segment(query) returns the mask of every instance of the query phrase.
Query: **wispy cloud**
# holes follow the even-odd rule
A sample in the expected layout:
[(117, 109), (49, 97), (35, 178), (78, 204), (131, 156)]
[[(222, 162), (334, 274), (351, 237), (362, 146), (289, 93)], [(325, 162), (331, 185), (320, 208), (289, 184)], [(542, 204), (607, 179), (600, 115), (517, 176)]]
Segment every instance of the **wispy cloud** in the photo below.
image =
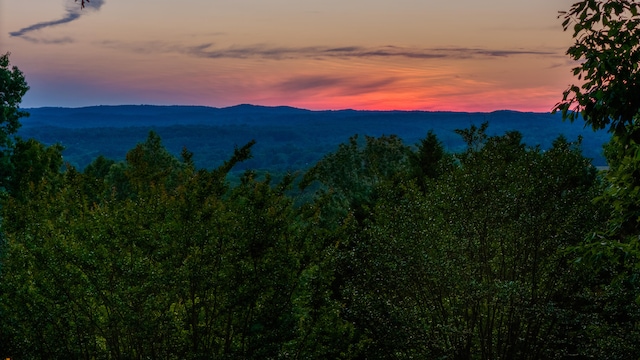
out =
[(391, 46), (373, 47), (352, 46), (340, 47), (313, 46), (307, 47), (283, 47), (263, 45), (237, 46), (222, 48), (216, 48), (214, 43), (206, 43), (184, 49), (188, 53), (195, 56), (207, 58), (234, 58), (243, 59), (247, 58), (284, 59), (313, 58), (389, 58), (396, 57), (418, 59), (451, 58), (500, 57), (506, 57), (524, 55), (538, 55), (542, 56), (557, 55), (557, 52), (519, 49), (450, 48), (418, 48)]
[(94, 42), (97, 46), (107, 48), (119, 50), (124, 50), (136, 53), (146, 54), (169, 53), (176, 53), (186, 52), (178, 45), (162, 41), (129, 42), (125, 42), (113, 40), (105, 40), (103, 41)]
[(102, 41), (98, 45), (110, 48), (125, 50), (141, 53), (180, 53), (201, 58), (218, 59), (257, 59), (280, 60), (305, 59), (337, 59), (372, 58), (399, 58), (425, 60), (434, 59), (450, 59), (457, 60), (481, 58), (502, 58), (520, 56), (564, 57), (564, 52), (557, 49), (534, 50), (526, 49), (501, 49), (473, 47), (449, 47), (427, 48), (395, 46), (391, 45), (374, 47), (356, 46), (315, 46), (293, 47), (259, 44), (240, 46), (217, 47), (215, 43), (205, 43), (191, 46), (161, 41), (138, 42)]
[(59, 38), (55, 39), (45, 39), (32, 37), (27, 35), (24, 35), (20, 37), (25, 40), (33, 43), (48, 44), (62, 44), (73, 43), (74, 41), (72, 38), (68, 37)]
[(39, 43), (62, 43), (71, 42), (72, 40), (68, 38), (61, 39), (64, 41), (54, 40), (41, 40), (27, 35), (29, 33), (47, 28), (69, 23), (78, 19), (85, 14), (91, 11), (96, 11), (100, 9), (104, 3), (104, 0), (93, 0), (85, 3), (85, 8), (81, 9), (79, 5), (73, 0), (66, 0), (66, 12), (62, 18), (56, 20), (41, 22), (25, 27), (17, 31), (11, 32), (9, 34), (14, 37), (20, 37), (28, 41)]
[(346, 79), (342, 77), (329, 76), (315, 75), (310, 76), (304, 76), (287, 79), (276, 86), (277, 89), (287, 92), (297, 92), (304, 91), (321, 89), (329, 87), (333, 87), (346, 81)]
[(335, 91), (339, 89), (340, 94), (334, 95), (356, 95), (378, 91), (387, 87), (392, 84), (402, 79), (390, 77), (373, 80), (369, 80), (358, 77), (323, 75), (304, 75), (290, 78), (281, 82), (274, 87), (278, 90), (286, 93), (315, 92), (320, 92), (328, 90)]

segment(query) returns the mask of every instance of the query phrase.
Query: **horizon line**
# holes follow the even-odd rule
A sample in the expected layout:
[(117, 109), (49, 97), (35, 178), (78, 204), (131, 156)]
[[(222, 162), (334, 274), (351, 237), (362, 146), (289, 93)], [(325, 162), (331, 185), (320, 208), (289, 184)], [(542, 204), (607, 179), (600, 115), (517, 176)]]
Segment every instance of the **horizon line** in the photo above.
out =
[(508, 109), (499, 109), (488, 111), (472, 111), (450, 110), (406, 109), (361, 109), (347, 108), (325, 109), (310, 109), (288, 105), (264, 105), (244, 103), (240, 103), (235, 105), (223, 106), (219, 107), (208, 105), (184, 104), (159, 104), (141, 103), (139, 104), (102, 104), (78, 106), (42, 106), (20, 107), (24, 110), (53, 108), (60, 109), (80, 109), (102, 107), (125, 107), (129, 106), (144, 107), (187, 107), (216, 109), (221, 110), (242, 107), (247, 107), (271, 109), (285, 108), (293, 110), (298, 110), (312, 112), (339, 112), (343, 111), (366, 112), (404, 112), (408, 113), (413, 112), (436, 113), (487, 114), (502, 112), (508, 112), (538, 114), (555, 114), (555, 111), (528, 111)]

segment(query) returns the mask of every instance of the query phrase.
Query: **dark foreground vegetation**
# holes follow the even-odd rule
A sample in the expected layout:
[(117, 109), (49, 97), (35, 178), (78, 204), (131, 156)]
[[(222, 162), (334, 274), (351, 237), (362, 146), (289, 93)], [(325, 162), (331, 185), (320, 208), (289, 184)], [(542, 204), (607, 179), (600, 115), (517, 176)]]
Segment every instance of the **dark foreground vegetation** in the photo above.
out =
[[(637, 4), (632, 1), (586, 1), (575, 4), (567, 15), (566, 27), (575, 23), (577, 43), (568, 53), (576, 59), (586, 58), (575, 71), (586, 79), (585, 86), (569, 88), (558, 108), (569, 118), (578, 110), (593, 129), (609, 128), (613, 136), (605, 151), (610, 169), (599, 173), (582, 154), (579, 141), (558, 137), (546, 151), (526, 144), (516, 130), (489, 136), (487, 123), (455, 131), (466, 145), (459, 151), (447, 151), (435, 133), (429, 132), (413, 147), (394, 136), (353, 137), (303, 172), (273, 177), (248, 170), (229, 182), (230, 171), (251, 157), (252, 141), (230, 153), (224, 163), (214, 168), (199, 168), (186, 148), (178, 158), (167, 151), (155, 131), (128, 152), (122, 162), (99, 156), (81, 171), (63, 163), (60, 146), (14, 137), (24, 113), (17, 106), (28, 88), (20, 70), (8, 66), (8, 55), (0, 57), (1, 97), (0, 140), (1, 229), (0, 258), (0, 356), (15, 359), (611, 359), (635, 359), (640, 352), (640, 174), (639, 97), (625, 97), (637, 88), (640, 33)], [(624, 46), (612, 47), (605, 40), (615, 36)]]
[[(458, 358), (548, 358), (563, 354), (616, 353), (623, 357), (635, 351), (636, 319), (632, 295), (622, 284), (615, 290), (615, 306), (603, 300), (614, 293), (593, 291), (601, 275), (575, 262), (574, 247), (605, 220), (611, 210), (590, 201), (603, 190), (599, 174), (580, 153), (579, 146), (560, 137), (547, 152), (525, 146), (517, 132), (486, 138), (483, 127), (459, 131), (469, 144), (466, 152), (447, 154), (433, 134), (427, 135), (415, 150), (393, 137), (353, 139), (322, 159), (303, 176), (289, 176), (276, 183), (247, 171), (233, 187), (225, 179), (232, 166), (248, 157), (252, 143), (236, 150), (227, 163), (214, 170), (196, 169), (187, 150), (179, 160), (168, 153), (154, 133), (128, 153), (124, 163), (98, 158), (81, 173), (71, 167), (61, 171), (60, 149), (18, 139), (12, 160), (18, 170), (7, 186), (11, 196), (2, 204), (4, 239), (0, 309), (5, 354), (16, 357), (71, 358)], [(593, 336), (612, 343), (605, 347), (593, 344)]]

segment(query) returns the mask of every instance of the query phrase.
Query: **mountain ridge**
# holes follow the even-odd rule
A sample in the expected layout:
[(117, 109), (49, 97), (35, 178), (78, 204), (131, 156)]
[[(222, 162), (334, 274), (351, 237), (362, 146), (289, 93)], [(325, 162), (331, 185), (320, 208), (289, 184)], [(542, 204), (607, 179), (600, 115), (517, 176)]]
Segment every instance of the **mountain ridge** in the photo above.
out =
[(43, 125), (74, 128), (97, 127), (159, 126), (194, 124), (207, 125), (236, 124), (240, 123), (255, 124), (261, 121), (271, 123), (275, 120), (282, 122), (305, 119), (317, 120), (322, 117), (344, 118), (349, 117), (360, 118), (364, 117), (375, 118), (395, 116), (406, 118), (420, 116), (427, 120), (443, 120), (442, 117), (453, 116), (467, 116), (474, 117), (489, 116), (493, 117), (512, 116), (558, 116), (550, 113), (522, 112), (511, 110), (498, 110), (490, 112), (430, 111), (420, 110), (355, 110), (351, 109), (329, 110), (311, 110), (287, 106), (266, 106), (246, 104), (241, 104), (222, 108), (193, 105), (98, 105), (73, 108), (67, 107), (53, 107), (23, 108), (32, 115), (22, 121), (24, 126), (39, 126)]

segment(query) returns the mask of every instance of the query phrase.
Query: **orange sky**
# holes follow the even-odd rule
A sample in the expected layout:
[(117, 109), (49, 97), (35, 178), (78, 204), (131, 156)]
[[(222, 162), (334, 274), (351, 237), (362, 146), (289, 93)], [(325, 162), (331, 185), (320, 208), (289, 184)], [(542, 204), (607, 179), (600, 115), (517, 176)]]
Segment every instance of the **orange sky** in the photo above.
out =
[(571, 35), (562, 31), (556, 12), (568, 8), (573, 1), (557, 0), (457, 0), (396, 0), (392, 1), (370, 0), (245, 0), (223, 1), (201, 0), (142, 0), (134, 1), (92, 0), (93, 7), (80, 11), (72, 0), (0, 0), (0, 52), (11, 52), (11, 61), (25, 73), (32, 90), (23, 99), (23, 107), (58, 106), (80, 106), (104, 104), (189, 104), (222, 107), (245, 103), (264, 105), (286, 105), (312, 109), (377, 109), (487, 111), (504, 109), (549, 112), (573, 80), (570, 69), (573, 65), (564, 54), (571, 41)]

